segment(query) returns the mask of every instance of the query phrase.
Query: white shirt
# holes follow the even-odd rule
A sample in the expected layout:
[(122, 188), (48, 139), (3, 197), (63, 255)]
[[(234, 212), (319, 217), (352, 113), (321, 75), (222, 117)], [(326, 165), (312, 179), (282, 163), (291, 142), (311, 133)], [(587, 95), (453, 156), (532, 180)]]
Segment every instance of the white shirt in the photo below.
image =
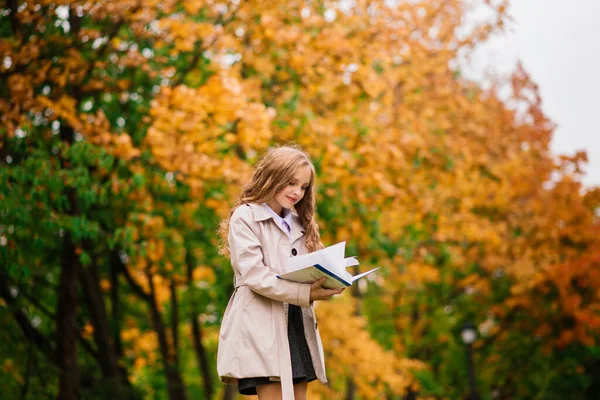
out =
[(278, 227), (285, 233), (286, 233), (291, 243), (292, 238), (291, 235), (292, 217), (292, 213), (290, 209), (283, 208), (283, 212), (285, 216), (283, 218), (279, 215), (273, 210), (271, 208), (267, 203), (262, 203), (262, 204), (272, 216)]

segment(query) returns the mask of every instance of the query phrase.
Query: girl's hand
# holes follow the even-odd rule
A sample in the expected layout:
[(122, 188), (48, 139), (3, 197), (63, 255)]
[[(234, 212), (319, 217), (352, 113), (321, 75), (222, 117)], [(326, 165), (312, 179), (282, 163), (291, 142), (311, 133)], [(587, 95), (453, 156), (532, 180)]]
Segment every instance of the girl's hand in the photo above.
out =
[(322, 284), (326, 281), (327, 277), (323, 277), (318, 280), (311, 285), (310, 301), (322, 300), (326, 300), (330, 299), (333, 295), (342, 293), (344, 290), (344, 288), (338, 289), (327, 289), (322, 287)]

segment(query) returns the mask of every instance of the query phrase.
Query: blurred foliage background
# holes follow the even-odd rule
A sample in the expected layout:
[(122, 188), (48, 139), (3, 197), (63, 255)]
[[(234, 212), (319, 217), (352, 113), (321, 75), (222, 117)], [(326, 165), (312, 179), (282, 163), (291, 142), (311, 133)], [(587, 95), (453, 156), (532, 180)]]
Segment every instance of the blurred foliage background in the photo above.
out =
[[(319, 303), (317, 309), (330, 383), (309, 385), (310, 399), (463, 399), (475, 389), (481, 399), (600, 399), (600, 189), (581, 186), (585, 152), (571, 157), (553, 155), (548, 148), (554, 127), (541, 110), (538, 89), (523, 69), (488, 89), (461, 76), (459, 61), (490, 36), (503, 30), (508, 17), (506, 1), (482, 1), (489, 17), (474, 25), (464, 22), (473, 2), (458, 0), (368, 1), (218, 1), (206, 0), (34, 1), (8, 0), (0, 6), (0, 380), (3, 399), (235, 399), (236, 390), (218, 383), (215, 364), (219, 322), (233, 288), (230, 264), (216, 253), (216, 229), (258, 158), (272, 145), (295, 142), (311, 153), (318, 172), (318, 212), (324, 243), (347, 240), (348, 252), (361, 260), (360, 270), (377, 265), (381, 271), (332, 301)], [(461, 341), (461, 328), (471, 322), (478, 334), (470, 348)]]

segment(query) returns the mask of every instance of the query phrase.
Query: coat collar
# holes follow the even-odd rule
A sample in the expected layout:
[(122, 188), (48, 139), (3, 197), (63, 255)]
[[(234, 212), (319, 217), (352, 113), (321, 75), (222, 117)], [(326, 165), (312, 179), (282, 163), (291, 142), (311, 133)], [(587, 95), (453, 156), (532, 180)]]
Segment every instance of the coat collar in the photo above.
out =
[[(267, 210), (266, 208), (259, 204), (252, 203), (247, 205), (253, 209), (254, 221), (257, 222), (264, 221), (273, 218)], [(298, 217), (296, 213), (292, 209), (292, 224), (291, 237), (292, 243), (304, 235), (305, 231), (300, 222)]]

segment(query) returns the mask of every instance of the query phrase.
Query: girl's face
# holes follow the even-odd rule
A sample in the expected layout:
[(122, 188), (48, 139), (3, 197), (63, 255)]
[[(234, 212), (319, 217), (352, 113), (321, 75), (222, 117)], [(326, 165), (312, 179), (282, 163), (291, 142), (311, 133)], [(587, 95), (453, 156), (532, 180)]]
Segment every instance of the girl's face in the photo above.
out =
[(285, 188), (278, 192), (272, 200), (267, 203), (277, 214), (281, 215), (283, 208), (291, 208), (303, 198), (306, 190), (310, 183), (312, 175), (310, 167), (305, 166), (298, 169), (292, 179)]

